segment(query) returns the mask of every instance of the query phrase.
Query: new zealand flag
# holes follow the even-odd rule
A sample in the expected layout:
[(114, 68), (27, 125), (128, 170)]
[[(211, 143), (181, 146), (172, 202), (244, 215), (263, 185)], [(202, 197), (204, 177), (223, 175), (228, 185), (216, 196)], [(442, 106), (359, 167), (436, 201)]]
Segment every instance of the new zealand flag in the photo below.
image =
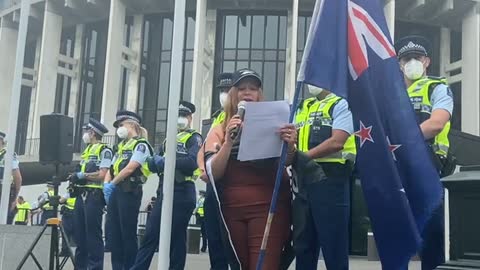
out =
[(347, 99), (351, 108), (357, 130), (355, 134), (358, 138), (358, 150), (357, 165), (360, 175), (375, 238), (382, 263), (383, 269), (407, 269), (409, 260), (421, 247), (421, 233), (433, 210), (439, 206), (442, 196), (442, 189), (437, 171), (434, 167), (411, 106), (387, 26), (382, 7), (378, 0), (317, 0), (304, 56), (298, 80), (327, 89)]

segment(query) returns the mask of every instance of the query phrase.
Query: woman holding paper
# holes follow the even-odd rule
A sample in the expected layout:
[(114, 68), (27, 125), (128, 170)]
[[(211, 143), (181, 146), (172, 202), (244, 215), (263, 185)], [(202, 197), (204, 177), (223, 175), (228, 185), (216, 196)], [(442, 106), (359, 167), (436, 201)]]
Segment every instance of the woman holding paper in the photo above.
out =
[[(230, 233), (230, 243), (234, 245), (230, 256), (239, 263), (231, 268), (236, 270), (241, 264), (241, 269), (246, 270), (255, 269), (261, 245), (273, 191), (278, 163), (278, 159), (272, 159), (243, 162), (237, 160), (240, 134), (236, 138), (231, 134), (237, 134), (238, 128), (242, 126), (242, 121), (236, 113), (239, 101), (254, 102), (263, 101), (261, 77), (254, 71), (245, 69), (236, 72), (233, 77), (234, 86), (229, 92), (228, 100), (225, 109), (226, 116), (224, 124), (212, 129), (205, 142), (205, 154), (207, 162), (207, 172), (211, 181), (214, 185), (222, 187), (223, 192), (220, 198), (222, 205), (221, 209), (226, 227)], [(288, 176), (285, 171), (279, 195), (277, 209), (270, 232), (264, 265), (265, 270), (279, 269), (280, 257), (283, 245), (289, 237), (291, 199)], [(288, 152), (287, 165), (291, 162), (296, 151), (295, 143), (297, 134), (294, 125), (286, 125), (278, 131), (279, 135), (288, 145)]]

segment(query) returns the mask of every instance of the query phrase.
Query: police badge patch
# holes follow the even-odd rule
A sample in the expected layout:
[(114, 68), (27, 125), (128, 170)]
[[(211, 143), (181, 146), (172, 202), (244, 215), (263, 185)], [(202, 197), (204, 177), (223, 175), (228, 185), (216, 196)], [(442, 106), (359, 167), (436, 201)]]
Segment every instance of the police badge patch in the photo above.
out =
[(146, 152), (146, 146), (143, 144), (139, 144), (137, 147), (136, 151), (138, 151), (144, 153)]
[(104, 157), (102, 158), (107, 159), (112, 159), (112, 155), (113, 156), (111, 151), (107, 150), (106, 152), (105, 150)]

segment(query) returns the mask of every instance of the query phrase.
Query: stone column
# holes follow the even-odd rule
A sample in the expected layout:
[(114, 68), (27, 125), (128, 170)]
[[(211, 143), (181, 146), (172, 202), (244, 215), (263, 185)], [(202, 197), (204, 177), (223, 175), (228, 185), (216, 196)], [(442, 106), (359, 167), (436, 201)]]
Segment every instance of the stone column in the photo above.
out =
[(57, 79), (58, 58), (60, 50), (60, 46), (62, 30), (62, 17), (56, 10), (53, 1), (48, 0), (45, 7), (43, 28), (42, 33), (40, 59), (38, 69), (38, 81), (36, 94), (35, 107), (33, 118), (33, 138), (39, 138), (40, 132), (40, 116), (52, 113), (54, 110)]
[[(115, 120), (115, 116), (119, 106), (119, 100), (122, 71), (122, 63), (123, 39), (125, 23), (126, 10), (125, 6), (121, 0), (112, 0), (110, 3), (110, 8), (108, 34), (105, 70), (104, 84), (101, 114), (101, 121), (106, 125), (111, 125)], [(115, 132), (111, 128), (110, 133)]]
[(68, 113), (70, 117), (74, 117), (78, 115), (78, 108), (79, 96), (81, 85), (81, 76), (83, 60), (83, 38), (85, 29), (85, 25), (81, 24), (76, 26), (75, 39), (73, 58), (77, 61), (77, 63), (73, 70), (77, 75), (72, 79), (70, 96)]
[(463, 20), (462, 27), (462, 101), (462, 131), (476, 135), (480, 135), (480, 50), (480, 3), (477, 3), (476, 7), (468, 11)]
[(11, 95), (13, 83), (16, 50), (17, 46), (18, 30), (14, 24), (5, 17), (1, 19), (0, 30), (0, 80), (1, 84), (0, 91), (0, 130), (7, 133), (8, 120), (9, 116)]
[(209, 119), (211, 115), (212, 98), (219, 98), (217, 97), (212, 97), (212, 93), (214, 82), (213, 83), (214, 73), (215, 52), (216, 36), (216, 19), (217, 15), (216, 10), (208, 10), (206, 14), (206, 37), (204, 45), (202, 66), (203, 70), (203, 76), (200, 82), (202, 91), (200, 97), (196, 105), (200, 105), (200, 110), (196, 112), (199, 119)]
[(129, 71), (130, 73), (128, 82), (126, 108), (132, 111), (137, 111), (139, 90), (139, 85), (141, 68), (142, 50), (142, 44), (143, 40), (142, 36), (142, 32), (144, 17), (143, 15), (135, 15), (133, 21), (133, 27), (131, 35), (131, 44), (130, 49), (135, 52), (136, 56), (129, 62), (134, 63), (135, 69)]
[(196, 105), (198, 113), (194, 114), (193, 125), (194, 129), (200, 130), (201, 126), (201, 122), (202, 102), (201, 103), (203, 89), (204, 69), (204, 54), (206, 34), (207, 18), (207, 0), (197, 0), (196, 12), (195, 31), (194, 50), (193, 63), (192, 78), (191, 102)]

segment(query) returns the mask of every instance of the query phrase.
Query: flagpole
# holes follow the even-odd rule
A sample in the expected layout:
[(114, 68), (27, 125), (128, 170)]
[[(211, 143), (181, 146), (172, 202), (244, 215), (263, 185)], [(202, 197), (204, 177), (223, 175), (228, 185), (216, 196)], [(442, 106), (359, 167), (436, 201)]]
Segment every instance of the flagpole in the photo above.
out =
[(162, 270), (169, 269), (170, 259), (171, 227), (172, 223), (173, 197), (174, 187), (174, 180), (176, 160), (176, 143), (177, 128), (178, 112), (180, 97), (183, 66), (184, 35), (185, 21), (185, 10), (186, 0), (175, 0), (173, 36), (170, 79), (169, 97), (168, 104), (168, 118), (167, 125), (165, 169), (164, 174), (162, 204), (162, 209), (159, 240), (158, 270)]
[[(287, 144), (288, 143), (284, 142), (282, 148), (279, 165), (278, 165), (275, 183), (273, 194), (270, 206), (269, 213), (266, 224), (260, 252), (257, 262), (256, 270), (262, 270), (264, 260), (271, 226), (275, 214), (278, 197), (279, 190), (281, 185), (281, 181), (283, 177), (284, 171), (287, 155)], [(293, 123), (294, 118), (299, 97), (299, 95), (303, 87), (303, 81), (297, 82), (293, 101), (292, 105), (289, 119), (289, 123)]]
[(12, 181), (12, 166), (16, 141), (16, 131), (18, 120), (21, 86), (23, 73), (24, 59), (28, 28), (28, 22), (30, 11), (30, 0), (21, 0), (20, 17), (17, 44), (12, 91), (10, 102), (10, 108), (7, 134), (8, 140), (7, 149), (5, 157), (5, 166), (1, 194), (2, 194), (0, 202), (0, 224), (6, 224), (9, 208), (10, 189)]

